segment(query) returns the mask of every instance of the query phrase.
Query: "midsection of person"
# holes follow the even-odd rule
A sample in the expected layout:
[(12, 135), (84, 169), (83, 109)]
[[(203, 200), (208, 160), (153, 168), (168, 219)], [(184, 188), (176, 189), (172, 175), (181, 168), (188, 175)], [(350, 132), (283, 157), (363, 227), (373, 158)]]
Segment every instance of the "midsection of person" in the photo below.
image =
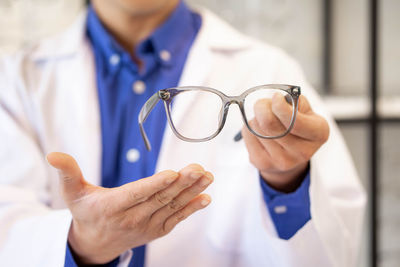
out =
[[(213, 186), (205, 191), (214, 199), (213, 204), (203, 211), (190, 217), (185, 223), (178, 225), (171, 234), (150, 243), (146, 255), (146, 266), (259, 266), (263, 264), (271, 266), (329, 266), (331, 262), (323, 243), (317, 237), (319, 233), (312, 220), (307, 222), (288, 242), (278, 237), (262, 196), (259, 171), (248, 159), (248, 151), (243, 141), (234, 143), (233, 138), (243, 125), (236, 108), (232, 106), (226, 125), (220, 135), (207, 143), (185, 143), (175, 138), (168, 126), (160, 137), (162, 141), (157, 163), (133, 179), (141, 178), (166, 169), (180, 170), (190, 163), (197, 163), (207, 168), (216, 178)], [(30, 67), (35, 66), (30, 70), (38, 74), (27, 84), (29, 100), (24, 103), (31, 112), (28, 117), (40, 147), (42, 156), (51, 151), (62, 151), (73, 155), (79, 164), (86, 180), (94, 185), (102, 185), (104, 174), (104, 142), (104, 132), (116, 127), (111, 124), (104, 130), (104, 108), (99, 91), (112, 89), (99, 87), (99, 69), (95, 43), (89, 38), (82, 38), (74, 56), (68, 54), (52, 60), (34, 59)], [(185, 67), (173, 82), (182, 85), (201, 85), (216, 88), (230, 95), (237, 95), (252, 86), (271, 83), (288, 83), (300, 85), (316, 111), (324, 114), (321, 104), (312, 89), (308, 87), (297, 67), (287, 56), (277, 49), (266, 46), (238, 34), (206, 12), (202, 12), (202, 26), (184, 62)], [(134, 16), (146, 16), (162, 7), (170, 6), (172, 11), (177, 1), (114, 1), (105, 1), (100, 5), (113, 5), (114, 11), (131, 5), (130, 13), (143, 9)], [(127, 64), (128, 68), (136, 65), (138, 78), (143, 70), (146, 74), (146, 60), (132, 52), (132, 44), (141, 39), (125, 37), (129, 30), (108, 25), (108, 29), (126, 52), (133, 65)], [(65, 207), (58, 191), (58, 183), (53, 179), (48, 179), (52, 193), (48, 201), (55, 208)], [(129, 156), (123, 148), (114, 161), (138, 159), (138, 154)], [(113, 187), (130, 181), (128, 168), (115, 184), (111, 183), (106, 186)], [(130, 93), (143, 90), (143, 85), (135, 88), (130, 77), (129, 85)], [(111, 53), (108, 64), (119, 62), (124, 56), (117, 59)], [(184, 104), (179, 112), (186, 115), (191, 106)], [(46, 171), (48, 177), (53, 177), (57, 174), (47, 166)], [(98, 13), (105, 24), (109, 18), (107, 13)], [(314, 170), (319, 163), (311, 163), (312, 172), (319, 174)], [(50, 162), (58, 167), (57, 159), (50, 158)], [(139, 152), (139, 157), (146, 158), (144, 150)], [(159, 60), (167, 59), (166, 53), (162, 53)], [(310, 255), (309, 250), (318, 251), (318, 255)], [(142, 37), (152, 33), (144, 29)], [(111, 140), (119, 142), (117, 133)], [(338, 134), (333, 126), (334, 139)], [(160, 25), (161, 21), (153, 21), (154, 25)], [(137, 127), (136, 117), (131, 123)], [(155, 122), (153, 131), (158, 130)], [(152, 88), (153, 92), (162, 88)], [(180, 174), (187, 177), (184, 170)], [(342, 164), (346, 170), (347, 164)], [(141, 141), (138, 133), (137, 140)]]

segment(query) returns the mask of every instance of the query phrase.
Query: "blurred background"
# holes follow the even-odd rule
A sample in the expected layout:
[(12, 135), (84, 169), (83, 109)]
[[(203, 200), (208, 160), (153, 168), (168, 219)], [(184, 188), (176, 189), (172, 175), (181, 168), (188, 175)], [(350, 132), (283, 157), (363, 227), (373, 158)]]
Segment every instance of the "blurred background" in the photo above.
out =
[[(361, 179), (369, 194), (369, 209), (366, 215), (362, 245), (358, 266), (400, 267), (400, 186), (400, 95), (400, 0), (394, 0), (245, 0), (188, 0), (189, 5), (206, 7), (217, 13), (242, 32), (283, 48), (301, 63), (310, 82), (323, 96), (328, 106), (341, 128), (354, 159)], [(0, 0), (0, 55), (13, 52), (39, 39), (57, 32), (68, 26), (85, 6), (85, 1), (79, 0)]]

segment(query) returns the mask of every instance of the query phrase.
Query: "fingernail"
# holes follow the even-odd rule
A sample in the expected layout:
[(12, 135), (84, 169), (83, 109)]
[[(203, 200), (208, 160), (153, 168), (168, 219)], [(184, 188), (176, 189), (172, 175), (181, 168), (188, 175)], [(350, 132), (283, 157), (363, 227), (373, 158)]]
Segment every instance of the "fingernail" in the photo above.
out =
[(190, 175), (191, 178), (195, 180), (199, 179), (201, 177), (205, 174), (203, 171), (195, 171), (197, 172), (192, 172)]
[(212, 173), (208, 172), (206, 172), (205, 176), (206, 174), (206, 178), (207, 176), (212, 182), (214, 179), (214, 175), (213, 177)]
[(207, 206), (210, 202), (210, 199), (203, 199), (200, 204), (203, 206)]

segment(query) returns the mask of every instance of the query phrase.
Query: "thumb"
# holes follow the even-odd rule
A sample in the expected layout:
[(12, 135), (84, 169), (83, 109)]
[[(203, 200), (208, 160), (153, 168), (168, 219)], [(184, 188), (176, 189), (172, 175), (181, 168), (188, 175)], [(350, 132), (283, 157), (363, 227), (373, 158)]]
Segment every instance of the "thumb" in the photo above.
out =
[(73, 157), (67, 154), (58, 152), (53, 152), (48, 154), (46, 158), (50, 165), (59, 170), (61, 192), (63, 196), (65, 201), (68, 203), (82, 197), (83, 190), (86, 184), (87, 184), (83, 177), (80, 169), (77, 163)]

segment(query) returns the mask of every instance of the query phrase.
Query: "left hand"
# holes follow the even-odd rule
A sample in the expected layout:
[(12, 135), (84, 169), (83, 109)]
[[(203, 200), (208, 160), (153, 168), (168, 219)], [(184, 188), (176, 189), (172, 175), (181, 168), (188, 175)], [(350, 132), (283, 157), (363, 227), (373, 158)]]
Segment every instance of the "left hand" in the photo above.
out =
[[(299, 104), (296, 120), (294, 126), (289, 134), (281, 138), (275, 139), (262, 139), (250, 133), (246, 126), (242, 130), (242, 135), (246, 145), (251, 163), (259, 170), (262, 177), (270, 186), (281, 192), (290, 192), (295, 191), (302, 181), (308, 166), (310, 160), (313, 155), (327, 140), (329, 136), (329, 127), (327, 121), (319, 115), (314, 113), (306, 97), (300, 95)], [(277, 132), (282, 132), (283, 127), (287, 128), (290, 123), (292, 108), (285, 100), (283, 96), (277, 94), (271, 99), (264, 99), (260, 100), (254, 105), (255, 117), (249, 123), (252, 128), (267, 135), (273, 135)]]

